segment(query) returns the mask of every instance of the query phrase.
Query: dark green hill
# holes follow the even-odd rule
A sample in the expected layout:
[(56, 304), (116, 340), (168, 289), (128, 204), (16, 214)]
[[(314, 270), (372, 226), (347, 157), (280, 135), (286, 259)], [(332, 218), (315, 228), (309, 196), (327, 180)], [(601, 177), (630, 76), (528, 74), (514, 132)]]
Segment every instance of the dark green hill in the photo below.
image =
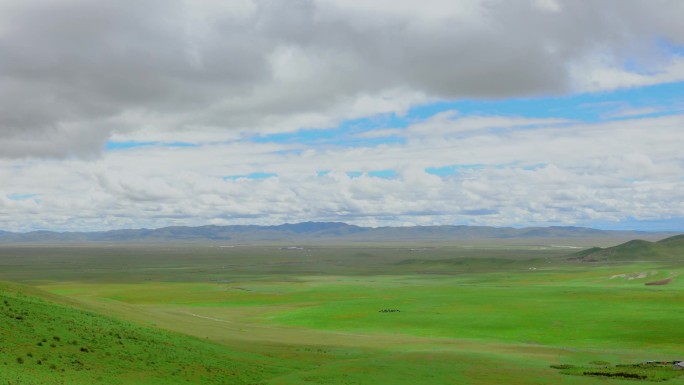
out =
[(673, 248), (684, 249), (684, 234), (680, 234), (682, 235), (678, 235), (663, 239), (657, 242), (657, 243), (661, 245), (665, 245), (668, 247)]
[(568, 259), (586, 262), (615, 261), (669, 261), (684, 260), (684, 235), (678, 235), (655, 242), (651, 242), (643, 240), (632, 240), (619, 245), (607, 248), (602, 248), (596, 247), (584, 250), (570, 255)]
[(69, 305), (67, 301), (60, 303), (56, 296), (18, 285), (0, 283), (0, 384), (231, 384), (259, 383), (262, 378), (279, 374), (261, 356), (232, 352), (229, 348), (179, 334), (144, 327), (98, 315)]

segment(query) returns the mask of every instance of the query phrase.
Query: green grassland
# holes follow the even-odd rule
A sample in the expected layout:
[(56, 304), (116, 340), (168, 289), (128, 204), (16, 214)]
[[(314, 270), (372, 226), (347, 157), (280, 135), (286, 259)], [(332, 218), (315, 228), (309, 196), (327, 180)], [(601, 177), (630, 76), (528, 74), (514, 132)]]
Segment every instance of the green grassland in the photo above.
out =
[(242, 352), (237, 353), (208, 342), (179, 334), (137, 325), (86, 311), (73, 304), (29, 288), (14, 285), (2, 284), (0, 288), (0, 376), (4, 384), (120, 384), (129, 383), (152, 384), (184, 384), (188, 383), (221, 384), (225, 383), (244, 384), (283, 372), (283, 368), (267, 358)]
[[(0, 383), (115, 383), (392, 384), (595, 384), (598, 378), (555, 369), (551, 365), (570, 364), (583, 367), (599, 361), (615, 365), (684, 358), (684, 275), (684, 261), (673, 258), (648, 261), (648, 254), (626, 262), (604, 261), (585, 263), (566, 259), (575, 247), (591, 246), (591, 240), (564, 243), (556, 239), (547, 244), (505, 243), (481, 244), (356, 245), (352, 246), (316, 245), (284, 250), (281, 245), (192, 246), (40, 247), (4, 247), (0, 249), (0, 278), (31, 286), (0, 286), (0, 331), (3, 337), (0, 352)], [(684, 384), (684, 378), (668, 372), (658, 378), (669, 384)], [(601, 383), (634, 384), (636, 379), (600, 378)], [(668, 285), (649, 286), (645, 283), (668, 279)], [(26, 314), (25, 320), (16, 320), (16, 314)]]

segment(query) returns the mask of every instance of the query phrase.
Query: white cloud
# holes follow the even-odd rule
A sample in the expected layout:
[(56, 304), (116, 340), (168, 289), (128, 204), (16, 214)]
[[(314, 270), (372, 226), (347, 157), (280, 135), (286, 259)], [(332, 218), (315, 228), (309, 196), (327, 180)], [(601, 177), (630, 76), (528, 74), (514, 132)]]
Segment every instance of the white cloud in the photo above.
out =
[(525, 128), (546, 127), (570, 123), (571, 121), (567, 119), (547, 118), (532, 118), (504, 116), (459, 116), (458, 111), (444, 111), (422, 122), (412, 125), (406, 132), (410, 135), (423, 135), (448, 137), (449, 135), (486, 130), (499, 130), (508, 131), (521, 128)]
[[(97, 160), (61, 159), (25, 161), (18, 170), (15, 160), (0, 161), (0, 207), (0, 228), (15, 230), (42, 228), (73, 230), (211, 223), (276, 223), (304, 220), (338, 220), (371, 225), (464, 223), (494, 225), (529, 224), (578, 224), (634, 218), (648, 219), (684, 216), (684, 162), (677, 138), (684, 123), (684, 115), (590, 124), (574, 122), (558, 126), (553, 119), (532, 129), (517, 128), (521, 118), (487, 117), (508, 133), (497, 136), (485, 130), (466, 131), (455, 137), (442, 134), (451, 128), (406, 135), (406, 142), (367, 148), (332, 147), (322, 148), (294, 145), (305, 151), (292, 153), (290, 144), (233, 142), (180, 148), (156, 146), (109, 152)], [(426, 168), (468, 164), (481, 166), (457, 168), (456, 174), (441, 177), (427, 173)], [(368, 171), (394, 169), (397, 175), (389, 179), (364, 175), (348, 177), (348, 171)], [(256, 172), (274, 173), (278, 176), (264, 179), (223, 179), (230, 175), (246, 175)], [(441, 125), (460, 125), (460, 120), (436, 118)], [(26, 200), (8, 199), (13, 194), (38, 194)], [(318, 176), (320, 170), (332, 171)], [(405, 132), (415, 132), (411, 126)]]
[(557, 12), (561, 11), (562, 8), (559, 2), (555, 0), (533, 0), (533, 4), (542, 10), (549, 12)]
[[(33, 0), (0, 4), (0, 228), (22, 230), (34, 228), (83, 229), (216, 223), (273, 223), (302, 220), (344, 220), (361, 224), (463, 223), (499, 225), (551, 223), (586, 223), (596, 220), (684, 217), (684, 161), (681, 154), (682, 115), (653, 117), (663, 106), (640, 108), (620, 101), (605, 107), (616, 121), (592, 124), (566, 119), (445, 112), (400, 128), (389, 125), (377, 130), (348, 130), (349, 140), (395, 138), (375, 147), (309, 144), (316, 141), (264, 142), (266, 134), (297, 132), (306, 128), (333, 128), (352, 119), (403, 116), (415, 106), (453, 99), (490, 99), (602, 91), (684, 80), (684, 60), (674, 47), (684, 44), (684, 1), (609, 0), (600, 2), (548, 0), (510, 1), (420, 1), (298, 0), (286, 3), (269, 0), (214, 1), (160, 0), (131, 1)], [(108, 141), (152, 143), (124, 150), (102, 151)], [(231, 180), (228, 176), (273, 173), (273, 178)], [(368, 172), (393, 169), (397, 176), (382, 179)], [(434, 167), (453, 174), (440, 177), (424, 171)]]
[[(194, 2), (185, 0), (105, 1), (59, 0), (3, 2), (0, 18), (0, 158), (91, 156), (98, 153), (109, 136), (167, 142), (169, 136), (186, 137), (197, 131), (214, 130), (204, 139), (217, 141), (253, 133), (289, 132), (308, 127), (333, 127), (345, 120), (385, 113), (403, 114), (410, 106), (431, 101), (458, 98), (499, 98), (584, 91), (596, 91), (684, 80), (682, 58), (655, 43), (659, 40), (684, 45), (683, 3), (679, 1), (604, 1), (600, 2), (543, 0), (509, 2), (477, 0), (328, 1), (302, 0), (287, 2), (256, 0)], [(637, 62), (639, 69), (625, 69), (629, 62)]]
[(610, 60), (606, 60), (599, 57), (587, 57), (588, 62), (579, 62), (573, 66), (572, 70), (576, 90), (582, 92), (587, 92), (606, 91), (621, 88), (647, 86), (658, 84), (675, 82), (684, 80), (684, 57), (669, 58), (667, 63), (652, 65), (646, 73), (635, 70), (625, 69), (623, 63), (614, 63), (614, 57)]

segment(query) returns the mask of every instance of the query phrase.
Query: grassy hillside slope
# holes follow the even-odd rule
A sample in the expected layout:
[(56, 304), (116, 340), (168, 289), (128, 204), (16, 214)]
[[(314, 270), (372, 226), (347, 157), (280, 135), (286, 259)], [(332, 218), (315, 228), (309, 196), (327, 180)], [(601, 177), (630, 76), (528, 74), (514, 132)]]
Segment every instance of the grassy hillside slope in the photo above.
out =
[(238, 357), (225, 347), (182, 335), (138, 326), (99, 315), (56, 302), (52, 296), (30, 288), (0, 282), (0, 383), (7, 384), (224, 384), (254, 383), (263, 378), (278, 374), (278, 369), (272, 365), (266, 366), (263, 357), (241, 353)]
[(678, 235), (655, 242), (651, 242), (643, 240), (632, 240), (616, 246), (605, 248), (595, 247), (572, 254), (569, 259), (587, 262), (616, 261), (644, 261), (657, 262), (680, 261), (684, 260), (684, 235)]

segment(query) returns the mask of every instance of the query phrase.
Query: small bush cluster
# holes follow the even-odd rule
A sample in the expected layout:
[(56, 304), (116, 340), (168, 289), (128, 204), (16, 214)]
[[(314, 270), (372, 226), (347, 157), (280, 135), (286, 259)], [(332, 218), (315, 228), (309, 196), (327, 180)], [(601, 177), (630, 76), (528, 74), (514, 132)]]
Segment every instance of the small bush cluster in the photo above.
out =
[(563, 374), (590, 376), (609, 378), (621, 378), (635, 380), (660, 381), (665, 381), (683, 375), (684, 371), (680, 371), (672, 368), (672, 362), (653, 362), (634, 364), (619, 364), (611, 366), (606, 361), (591, 361), (590, 364), (595, 365), (600, 365), (603, 367), (583, 367), (566, 364), (556, 365), (551, 365), (552, 368), (561, 369)]

